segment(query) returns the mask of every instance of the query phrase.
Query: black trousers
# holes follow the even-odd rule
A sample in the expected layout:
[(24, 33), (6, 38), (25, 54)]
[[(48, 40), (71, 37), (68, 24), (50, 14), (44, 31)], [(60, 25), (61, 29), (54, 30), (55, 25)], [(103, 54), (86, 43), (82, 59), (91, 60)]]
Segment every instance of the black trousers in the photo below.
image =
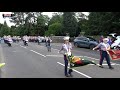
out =
[(68, 61), (66, 55), (64, 55), (64, 61), (65, 65), (64, 74), (67, 75), (72, 73), (74, 71), (71, 69), (69, 69), (69, 72), (67, 68), (68, 68)]
[(102, 51), (101, 49), (100, 54), (100, 60), (99, 64), (102, 65), (104, 58), (105, 58), (109, 67), (111, 67), (110, 59), (108, 53), (106, 51)]

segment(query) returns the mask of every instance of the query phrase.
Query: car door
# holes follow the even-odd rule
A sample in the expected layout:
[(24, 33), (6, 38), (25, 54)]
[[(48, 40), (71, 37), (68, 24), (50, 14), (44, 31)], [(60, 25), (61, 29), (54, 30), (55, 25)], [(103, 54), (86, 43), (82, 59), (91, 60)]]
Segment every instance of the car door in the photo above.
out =
[(79, 37), (78, 39), (77, 37), (77, 42), (79, 46), (79, 47), (83, 47), (83, 37)]
[(89, 47), (89, 39), (85, 38), (82, 40), (82, 43), (83, 47)]

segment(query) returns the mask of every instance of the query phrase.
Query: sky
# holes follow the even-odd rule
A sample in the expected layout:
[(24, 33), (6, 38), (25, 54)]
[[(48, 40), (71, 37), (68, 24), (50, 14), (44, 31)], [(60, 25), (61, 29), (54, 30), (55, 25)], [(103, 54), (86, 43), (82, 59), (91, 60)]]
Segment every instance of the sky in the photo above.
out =
[[(2, 14), (11, 14), (13, 12), (0, 12), (0, 23), (2, 23), (3, 24), (6, 19), (7, 26), (8, 25), (10, 28), (13, 24), (14, 26), (14, 23), (11, 23), (9, 20), (9, 18), (5, 18), (5, 20), (2, 16)], [(44, 12), (41, 14), (45, 15), (49, 15), (47, 16), (52, 17), (52, 13), (54, 12)], [(86, 12), (82, 12), (86, 15), (90, 14), (87, 12)]]

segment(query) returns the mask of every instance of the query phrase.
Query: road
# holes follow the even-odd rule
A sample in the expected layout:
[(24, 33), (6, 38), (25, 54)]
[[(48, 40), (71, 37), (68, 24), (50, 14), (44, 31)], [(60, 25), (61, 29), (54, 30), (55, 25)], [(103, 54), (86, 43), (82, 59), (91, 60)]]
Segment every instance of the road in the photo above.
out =
[[(52, 43), (52, 52), (47, 52), (47, 48), (45, 47), (44, 43), (41, 45), (37, 45), (37, 43), (29, 43), (29, 46), (24, 46), (22, 42), (18, 43), (14, 43), (13, 42), (12, 47), (8, 47), (6, 44), (2, 43), (0, 48), (2, 49), (2, 58), (3, 56), (2, 62), (4, 62), (7, 64), (1, 69), (0, 76), (2, 78), (66, 78), (64, 75), (64, 63), (63, 56), (57, 52), (60, 49), (61, 45), (60, 43)], [(114, 70), (110, 70), (107, 65), (105, 60), (103, 64), (104, 68), (101, 68), (97, 66), (93, 65), (89, 65), (76, 68), (75, 68), (73, 73), (74, 77), (66, 77), (69, 78), (120, 78), (120, 61), (112, 61), (112, 64), (115, 69)], [(72, 55), (78, 56), (89, 59), (90, 60), (94, 60), (98, 65), (99, 61), (99, 52), (97, 51), (93, 51), (89, 49), (81, 48), (77, 48), (73, 47), (72, 53), (74, 54)]]

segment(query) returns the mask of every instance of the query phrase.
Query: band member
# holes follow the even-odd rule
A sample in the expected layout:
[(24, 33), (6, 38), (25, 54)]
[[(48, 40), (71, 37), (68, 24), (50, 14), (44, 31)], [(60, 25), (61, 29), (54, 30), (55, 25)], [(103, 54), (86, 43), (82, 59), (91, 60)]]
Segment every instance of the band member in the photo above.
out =
[(69, 38), (71, 37), (64, 37), (64, 42), (62, 46), (62, 47), (58, 53), (61, 53), (59, 52), (63, 51), (64, 59), (65, 66), (64, 73), (66, 77), (72, 76), (71, 77), (73, 76), (72, 73), (73, 70), (71, 69), (70, 68), (68, 72), (67, 70), (68, 66), (67, 54), (70, 53), (71, 53), (72, 45), (69, 41)]
[(13, 42), (12, 38), (9, 34), (7, 37), (7, 42), (8, 46), (12, 47), (11, 46), (13, 45), (11, 45)]
[(99, 44), (97, 44), (99, 45), (92, 49), (94, 50), (98, 48), (100, 48), (100, 52), (101, 52), (100, 58), (99, 67), (104, 68), (102, 65), (104, 58), (106, 58), (107, 63), (109, 67), (109, 69), (115, 69), (111, 66), (110, 59), (109, 55), (107, 51), (110, 50), (110, 45), (108, 43), (108, 38), (104, 38), (103, 40), (104, 41)]
[(39, 35), (37, 39), (38, 41), (38, 45), (40, 45), (42, 41), (41, 37)]
[(24, 36), (23, 37), (23, 41), (24, 45), (27, 45), (28, 47), (28, 43), (29, 39), (27, 35), (26, 35)]
[(51, 52), (51, 45), (52, 39), (51, 41), (50, 37), (48, 37), (47, 44), (48, 53), (49, 52)]

